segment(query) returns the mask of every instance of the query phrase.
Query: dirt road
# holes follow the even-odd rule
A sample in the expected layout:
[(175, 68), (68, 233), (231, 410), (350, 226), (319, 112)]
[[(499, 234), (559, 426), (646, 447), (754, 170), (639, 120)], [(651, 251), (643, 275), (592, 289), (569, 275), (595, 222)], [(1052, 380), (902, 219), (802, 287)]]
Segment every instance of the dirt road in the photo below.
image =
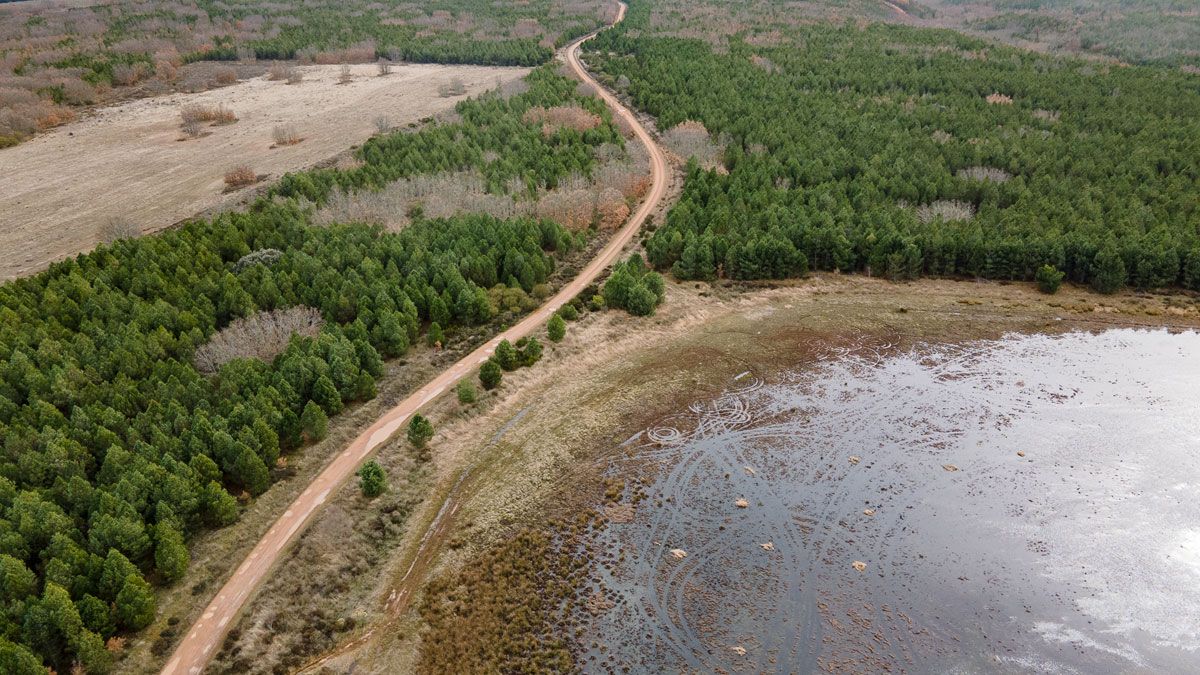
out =
[[(461, 378), (469, 376), (492, 354), (501, 340), (515, 341), (540, 329), (559, 308), (577, 295), (616, 260), (665, 193), (668, 176), (667, 162), (661, 150), (635, 117), (585, 71), (578, 57), (579, 47), (590, 35), (566, 48), (566, 63), (582, 79), (593, 86), (617, 116), (625, 119), (648, 150), (651, 161), (653, 184), (646, 198), (626, 224), (578, 276), (540, 307), (514, 326), (471, 353), (390, 410), (360, 435), (324, 469), (277, 521), (225, 584), (181, 642), (163, 670), (163, 675), (194, 675), (200, 673), (222, 641), (234, 619), (290, 543), (331, 494), (350, 478), (369, 455), (405, 424), (410, 416), (433, 399), (454, 386)], [(616, 21), (623, 20), (626, 6), (622, 3)]]

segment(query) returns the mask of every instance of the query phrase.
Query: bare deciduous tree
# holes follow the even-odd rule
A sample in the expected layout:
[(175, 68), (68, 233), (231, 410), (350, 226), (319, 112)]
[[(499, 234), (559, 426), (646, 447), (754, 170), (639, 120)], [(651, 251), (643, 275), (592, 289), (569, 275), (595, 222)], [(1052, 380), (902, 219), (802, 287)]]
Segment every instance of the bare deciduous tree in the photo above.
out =
[(126, 239), (131, 239), (139, 237), (141, 233), (141, 228), (131, 220), (125, 217), (118, 216), (107, 219), (99, 228), (99, 236), (102, 241), (106, 243), (112, 243), (119, 240)]
[(353, 81), (353, 76), (351, 68), (349, 64), (343, 64), (340, 69), (339, 78), (339, 84), (347, 84)]
[(195, 352), (195, 365), (201, 372), (214, 373), (224, 364), (236, 358), (257, 358), (268, 362), (285, 350), (293, 335), (315, 337), (324, 323), (318, 310), (308, 307), (294, 307), (288, 309), (259, 312), (236, 320), (211, 337), (207, 343), (197, 348)]
[(388, 117), (381, 115), (374, 118), (374, 123), (377, 133), (382, 134), (387, 133), (391, 128), (391, 124)]
[(377, 62), (378, 72), (379, 76), (385, 76), (391, 74), (392, 70), (392, 63), (385, 59), (381, 59)]

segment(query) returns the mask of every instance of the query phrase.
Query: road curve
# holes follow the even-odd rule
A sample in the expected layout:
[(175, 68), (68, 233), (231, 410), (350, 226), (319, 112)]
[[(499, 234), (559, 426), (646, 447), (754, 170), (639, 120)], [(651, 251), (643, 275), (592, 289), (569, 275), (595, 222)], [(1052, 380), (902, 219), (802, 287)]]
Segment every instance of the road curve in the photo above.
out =
[[(218, 648), (240, 611), (290, 543), (336, 489), (354, 475), (362, 462), (406, 423), (410, 416), (432, 400), (455, 385), (461, 378), (471, 375), (494, 351), (502, 339), (514, 341), (533, 333), (549, 320), (553, 313), (580, 293), (616, 260), (663, 197), (667, 189), (668, 166), (663, 153), (634, 115), (585, 71), (579, 59), (580, 44), (593, 37), (594, 33), (571, 44), (565, 51), (566, 63), (583, 81), (591, 84), (617, 117), (624, 119), (647, 149), (650, 158), (653, 183), (648, 194), (631, 218), (591, 262), (577, 276), (546, 302), (515, 325), (472, 352), (385, 413), (332, 460), (274, 524), (222, 587), (180, 643), (162, 671), (162, 675), (198, 675)], [(620, 3), (615, 23), (624, 19), (626, 4)]]

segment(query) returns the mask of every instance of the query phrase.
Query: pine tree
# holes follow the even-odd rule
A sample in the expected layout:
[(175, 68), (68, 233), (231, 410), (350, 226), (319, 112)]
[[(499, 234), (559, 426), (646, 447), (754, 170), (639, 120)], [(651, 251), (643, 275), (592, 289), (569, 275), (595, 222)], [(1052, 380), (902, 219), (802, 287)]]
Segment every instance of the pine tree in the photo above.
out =
[(494, 358), (498, 364), (503, 370), (508, 371), (514, 370), (520, 366), (520, 360), (519, 355), (515, 347), (505, 338), (496, 347)]
[(323, 375), (319, 377), (314, 385), (311, 400), (317, 403), (327, 415), (334, 415), (341, 411), (343, 407), (342, 399), (336, 387), (333, 382), (328, 376)]
[(189, 562), (189, 554), (182, 534), (173, 524), (166, 522), (159, 522), (156, 527), (155, 567), (164, 580), (170, 583), (180, 580), (186, 572)]
[(1035, 278), (1039, 290), (1044, 293), (1049, 294), (1053, 294), (1058, 291), (1065, 275), (1055, 267), (1051, 265), (1043, 265), (1036, 271)]
[(500, 385), (503, 373), (501, 367), (493, 358), (489, 358), (481, 367), (479, 373), (479, 378), (485, 390), (491, 390)]
[(530, 337), (524, 347), (521, 354), (521, 361), (522, 365), (527, 367), (533, 365), (541, 359), (543, 352), (543, 348), (540, 342), (534, 337)]
[(1124, 262), (1115, 246), (1111, 241), (1098, 251), (1093, 261), (1092, 272), (1092, 287), (1098, 292), (1105, 294), (1115, 293), (1126, 281), (1126, 270)]
[(201, 496), (202, 512), (205, 520), (210, 526), (221, 527), (231, 524), (237, 520), (239, 514), (237, 503), (233, 496), (224, 489), (215, 481), (210, 481), (203, 489)]
[(363, 465), (358, 474), (360, 478), (360, 487), (364, 496), (369, 498), (373, 498), (378, 496), (387, 490), (386, 476), (384, 470), (376, 461), (372, 460)]
[(459, 381), (456, 387), (456, 391), (457, 397), (460, 403), (465, 405), (472, 404), (477, 400), (477, 393), (474, 386), (468, 381), (464, 379)]
[(126, 579), (124, 584), (115, 601), (116, 615), (119, 624), (131, 630), (139, 630), (150, 624), (154, 618), (156, 607), (154, 595), (148, 583), (137, 574), (130, 574)]
[(435, 432), (432, 425), (428, 419), (419, 414), (414, 414), (407, 428), (407, 438), (416, 448), (423, 448)]
[(557, 313), (551, 317), (547, 326), (548, 338), (552, 341), (557, 343), (564, 339), (566, 330), (566, 324), (562, 317)]
[(300, 420), (300, 426), (306, 438), (311, 442), (319, 441), (325, 438), (327, 433), (328, 421), (326, 414), (316, 402), (309, 400), (304, 408)]
[(257, 496), (266, 491), (270, 484), (269, 470), (258, 455), (246, 445), (238, 443), (237, 455), (231, 473), (231, 478), (248, 491), (252, 496)]
[(441, 325), (435, 321), (430, 326), (427, 332), (426, 340), (428, 346), (440, 348), (444, 342), (444, 334)]

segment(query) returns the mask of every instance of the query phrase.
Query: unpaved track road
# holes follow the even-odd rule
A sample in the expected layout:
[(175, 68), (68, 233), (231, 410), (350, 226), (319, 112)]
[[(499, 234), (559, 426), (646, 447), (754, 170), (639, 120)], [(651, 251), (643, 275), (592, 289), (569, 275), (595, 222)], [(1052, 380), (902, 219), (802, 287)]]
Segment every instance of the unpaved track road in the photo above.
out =
[[(355, 439), (332, 461), (288, 508), (230, 577), (180, 643), (163, 670), (162, 675), (198, 675), (218, 648), (240, 611), (291, 542), (333, 492), (349, 479), (368, 456), (403, 426), (412, 414), (476, 370), (493, 352), (502, 339), (515, 341), (536, 331), (563, 305), (580, 293), (617, 259), (666, 192), (669, 173), (664, 154), (632, 112), (622, 105), (584, 70), (578, 56), (580, 44), (593, 36), (587, 36), (565, 48), (567, 65), (584, 81), (591, 85), (617, 116), (625, 119), (649, 152), (653, 183), (648, 195), (631, 218), (581, 273), (544, 304), (515, 325), (472, 352), (387, 412)], [(622, 2), (615, 23), (623, 19), (626, 7)]]

